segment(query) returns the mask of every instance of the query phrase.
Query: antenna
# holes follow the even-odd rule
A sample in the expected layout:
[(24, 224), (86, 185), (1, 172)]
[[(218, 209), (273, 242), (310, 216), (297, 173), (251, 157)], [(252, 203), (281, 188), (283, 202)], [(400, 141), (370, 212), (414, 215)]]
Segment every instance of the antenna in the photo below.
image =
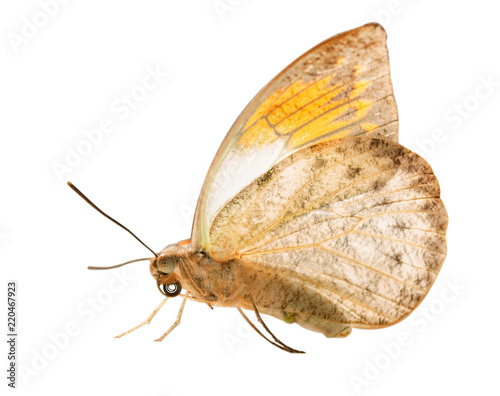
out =
[[(105, 213), (100, 209), (85, 196), (78, 188), (68, 181), (67, 184), (71, 188), (83, 199), (91, 206), (100, 213), (107, 218), (125, 230), (129, 233), (151, 252), (152, 252), (155, 257), (158, 258), (158, 255), (133, 233), (127, 228), (123, 225)], [(146, 260), (144, 259), (137, 260), (133, 260), (132, 262), (142, 260)], [(120, 266), (129, 263), (129, 262), (118, 265)], [(89, 267), (89, 269), (94, 269), (97, 267)], [(106, 267), (102, 267), (102, 269), (109, 269)], [(109, 267), (110, 269), (114, 267)]]
[(140, 258), (142, 259), (137, 259), (125, 262), (121, 264), (116, 265), (107, 267), (89, 266), (88, 269), (91, 270), (106, 270), (118, 268), (131, 263), (142, 261), (150, 260), (150, 258)]

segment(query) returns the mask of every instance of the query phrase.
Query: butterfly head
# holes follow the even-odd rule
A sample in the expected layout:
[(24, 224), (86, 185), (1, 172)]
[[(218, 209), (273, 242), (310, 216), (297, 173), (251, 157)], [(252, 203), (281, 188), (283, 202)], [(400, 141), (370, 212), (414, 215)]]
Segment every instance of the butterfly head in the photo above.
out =
[(182, 287), (182, 277), (180, 269), (184, 260), (187, 258), (187, 251), (186, 246), (181, 243), (169, 245), (160, 252), (157, 257), (150, 258), (150, 271), (157, 283), (158, 288), (162, 294), (168, 297), (174, 297), (180, 294)]

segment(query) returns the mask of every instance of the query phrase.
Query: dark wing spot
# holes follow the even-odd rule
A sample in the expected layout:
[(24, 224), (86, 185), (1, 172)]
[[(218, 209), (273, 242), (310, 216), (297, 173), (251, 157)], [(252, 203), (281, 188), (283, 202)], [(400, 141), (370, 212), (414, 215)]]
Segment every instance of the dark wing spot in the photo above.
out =
[(317, 157), (314, 162), (313, 167), (315, 169), (319, 169), (324, 168), (325, 164), (326, 166), (326, 161), (325, 159), (321, 157)]
[(274, 168), (272, 168), (269, 170), (260, 177), (257, 181), (258, 186), (260, 187), (264, 185), (268, 182), (272, 175), (274, 171)]
[(362, 168), (358, 166), (353, 166), (351, 163), (348, 167), (347, 171), (345, 173), (345, 177), (349, 180), (353, 179), (357, 176), (358, 176), (362, 169)]
[(394, 253), (391, 257), (392, 260), (399, 266), (403, 264), (402, 257), (402, 253)]

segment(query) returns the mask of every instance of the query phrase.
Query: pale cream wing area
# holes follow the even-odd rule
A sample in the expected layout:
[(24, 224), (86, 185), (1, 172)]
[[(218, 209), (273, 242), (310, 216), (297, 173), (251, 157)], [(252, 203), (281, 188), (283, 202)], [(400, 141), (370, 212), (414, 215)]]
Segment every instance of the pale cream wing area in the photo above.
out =
[(261, 90), (240, 115), (226, 136), (208, 172), (199, 198), (192, 230), (191, 244), (195, 249), (206, 250), (209, 245), (208, 230), (219, 210), (242, 189), (281, 159), (293, 152), (322, 140), (340, 138), (345, 136), (364, 135), (397, 141), (398, 118), (389, 71), (389, 64), (385, 32), (380, 25), (372, 23), (335, 36), (321, 43), (303, 55), (286, 68)]
[(310, 146), (288, 156), (251, 183), (226, 204), (216, 217), (209, 234), (211, 243), (209, 255), (217, 261), (237, 260), (250, 275), (249, 291), (258, 306), (269, 312), (295, 313), (337, 323), (351, 324), (355, 327), (377, 327), (390, 325), (404, 318), (421, 302), (436, 278), (446, 254), (446, 232), (448, 217), (440, 196), (439, 184), (430, 166), (419, 156), (395, 142), (364, 137), (347, 137)]

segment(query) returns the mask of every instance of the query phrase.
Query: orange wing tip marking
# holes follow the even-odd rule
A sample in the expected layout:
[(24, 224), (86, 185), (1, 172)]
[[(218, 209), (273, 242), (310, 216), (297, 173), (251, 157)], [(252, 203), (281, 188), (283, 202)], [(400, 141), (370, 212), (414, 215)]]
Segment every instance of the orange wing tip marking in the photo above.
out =
[(349, 97), (350, 99), (354, 98), (359, 95), (366, 90), (371, 83), (371, 81), (363, 80), (359, 81), (354, 82), (354, 89), (350, 92)]
[(320, 99), (332, 89), (330, 82), (333, 76), (330, 75), (308, 86), (304, 82), (301, 87), (305, 88), (294, 96), (285, 101), (278, 107), (269, 113), (268, 119), (271, 124), (275, 125), (282, 121), (305, 106), (311, 105)]
[(362, 65), (356, 65), (354, 71), (355, 69), (354, 74), (357, 75), (361, 74), (366, 68), (366, 66)]
[(278, 138), (274, 130), (268, 123), (265, 119), (261, 119), (244, 133), (239, 142), (241, 146), (249, 147), (252, 146), (259, 146), (267, 144), (272, 142)]
[(302, 90), (307, 85), (301, 79), (284, 89), (279, 89), (274, 92), (267, 97), (259, 106), (255, 111), (246, 124), (244, 128), (246, 129), (256, 122), (261, 118), (267, 115), (286, 101)]
[[(285, 134), (301, 125), (308, 124), (297, 131), (292, 137), (289, 142), (290, 147), (296, 147), (315, 139), (323, 135), (344, 127), (348, 125), (352, 122), (361, 119), (366, 113), (369, 106), (372, 102), (365, 100), (360, 100), (350, 103), (348, 101), (359, 95), (370, 86), (371, 81), (362, 80), (355, 82), (352, 90), (347, 98), (336, 101), (330, 101), (348, 88), (343, 87), (335, 89), (328, 94), (321, 97), (302, 109), (292, 116), (276, 126), (277, 133)], [(333, 122), (344, 114), (354, 110), (356, 111), (354, 119)]]
[[(301, 78), (285, 89), (279, 89), (264, 100), (254, 113), (245, 126), (246, 130), (237, 144), (244, 147), (261, 146), (273, 142), (279, 138), (278, 134), (285, 135), (295, 131), (287, 144), (291, 147), (297, 147), (325, 135), (346, 127), (364, 117), (369, 107), (373, 102), (366, 100), (351, 101), (360, 95), (371, 85), (372, 81), (366, 80), (355, 81), (352, 87), (344, 86), (340, 87), (332, 84), (333, 75), (329, 75), (311, 84), (305, 82)], [(366, 123), (359, 126), (366, 132), (374, 130), (377, 126)], [(353, 74), (358, 75), (367, 68), (363, 65), (355, 65)], [(342, 116), (354, 112), (353, 117), (347, 120), (339, 120)], [(348, 95), (342, 99), (333, 100), (344, 92)], [(335, 62), (339, 65), (344, 62), (345, 58), (340, 58)], [(346, 132), (340, 135), (345, 136)]]
[(361, 123), (360, 126), (365, 132), (369, 133), (374, 130), (380, 127), (379, 126), (379, 125), (372, 123), (367, 122), (365, 123)]
[[(292, 147), (296, 147), (304, 144), (310, 141), (350, 125), (364, 117), (373, 102), (366, 100), (358, 100), (341, 106), (340, 106), (303, 127), (293, 134), (288, 143)], [(349, 114), (351, 112), (353, 113), (353, 117), (345, 120), (338, 120), (342, 115)]]
[(311, 121), (337, 106), (338, 106), (346, 102), (346, 99), (338, 101), (331, 101), (345, 89), (341, 87), (336, 89), (316, 100), (282, 121), (276, 125), (276, 131), (281, 134), (286, 134), (295, 129)]
[(262, 103), (255, 111), (244, 126), (244, 129), (246, 129), (253, 125), (260, 118), (266, 114), (268, 110), (273, 104), (276, 100), (283, 92), (283, 90), (277, 90), (266, 98)]
[(320, 142), (324, 142), (333, 140), (340, 139), (344, 137), (348, 136), (351, 131), (351, 129), (345, 129), (335, 134), (327, 136), (326, 138), (318, 140), (318, 144)]
[[(304, 101), (307, 105), (289, 116), (285, 117), (278, 123), (276, 118), (269, 118), (269, 121), (276, 126), (276, 131), (281, 134), (286, 134), (300, 126), (305, 124), (311, 121), (332, 109), (339, 106), (360, 95), (370, 86), (371, 82), (364, 80), (355, 82), (352, 90), (347, 98), (336, 101), (332, 100), (343, 92), (349, 89), (346, 87), (340, 87), (330, 84), (331, 78), (328, 76), (328, 82), (326, 78), (321, 80), (298, 95), (297, 96), (297, 104), (291, 107), (292, 110), (299, 109)], [(331, 119), (329, 120), (336, 118), (335, 114)]]

